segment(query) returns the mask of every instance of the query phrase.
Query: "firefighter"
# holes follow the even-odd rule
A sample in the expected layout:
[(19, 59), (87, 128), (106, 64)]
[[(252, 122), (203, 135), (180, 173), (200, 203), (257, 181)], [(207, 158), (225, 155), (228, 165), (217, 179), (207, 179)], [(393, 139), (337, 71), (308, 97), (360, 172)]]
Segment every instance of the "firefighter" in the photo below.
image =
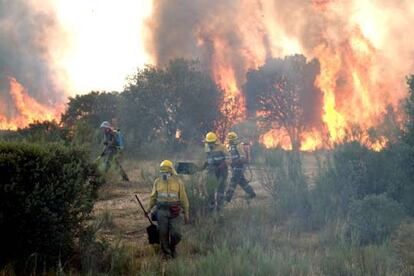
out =
[(244, 174), (245, 167), (247, 163), (246, 153), (241, 142), (240, 142), (236, 133), (234, 132), (228, 132), (227, 138), (229, 145), (229, 149), (231, 160), (231, 170), (232, 174), (229, 187), (226, 193), (226, 201), (230, 202), (234, 194), (237, 185), (240, 185), (244, 191), (248, 194), (250, 198), (255, 198), (256, 194), (253, 189), (249, 184)]
[(209, 211), (214, 211), (215, 210), (220, 211), (224, 204), (224, 195), (226, 187), (226, 183), (228, 175), (228, 167), (227, 162), (229, 158), (229, 153), (225, 146), (219, 142), (215, 133), (209, 131), (205, 138), (205, 149), (207, 160), (204, 166), (207, 170), (207, 187), (208, 199), (210, 203)]
[(130, 181), (126, 173), (122, 167), (118, 159), (117, 155), (120, 150), (119, 143), (116, 137), (116, 130), (113, 129), (111, 125), (108, 121), (104, 121), (100, 126), (104, 133), (104, 140), (103, 138), (104, 149), (102, 153), (99, 158), (104, 158), (104, 169), (106, 173), (109, 169), (113, 159), (120, 171), (121, 176), (124, 181)]
[(169, 160), (163, 160), (160, 165), (160, 176), (155, 180), (150, 198), (149, 207), (147, 213), (151, 213), (151, 212), (155, 205), (157, 210), (152, 212), (152, 213), (156, 212), (156, 216), (158, 221), (158, 225), (161, 248), (165, 258), (176, 258), (176, 246), (180, 241), (182, 237), (180, 228), (182, 219), (181, 219), (180, 214), (183, 209), (184, 213), (184, 223), (188, 224), (189, 216), (189, 204), (184, 184), (177, 175), (172, 162)]

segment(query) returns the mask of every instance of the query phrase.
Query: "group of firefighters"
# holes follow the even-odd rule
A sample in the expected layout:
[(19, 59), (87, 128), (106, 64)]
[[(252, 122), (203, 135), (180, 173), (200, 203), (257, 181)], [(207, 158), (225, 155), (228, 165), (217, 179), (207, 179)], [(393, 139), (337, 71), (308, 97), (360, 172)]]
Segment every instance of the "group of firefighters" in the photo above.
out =
[[(206, 186), (210, 211), (215, 211), (220, 212), (224, 205), (225, 201), (230, 202), (238, 184), (246, 192), (249, 198), (254, 198), (256, 195), (245, 176), (245, 170), (247, 162), (247, 158), (246, 153), (242, 144), (235, 132), (229, 132), (227, 136), (228, 143), (228, 147), (224, 146), (218, 139), (214, 132), (208, 132), (204, 139), (205, 145), (206, 161), (198, 170), (207, 170), (207, 184)], [(187, 223), (189, 219), (189, 204), (185, 188), (185, 186), (175, 170), (173, 162), (169, 160), (165, 160), (161, 162), (159, 169), (159, 175), (154, 182), (146, 215), (156, 217), (158, 223), (159, 239), (162, 252), (165, 258), (176, 258), (176, 245), (181, 241), (181, 232), (180, 228), (182, 219), (179, 213), (183, 212), (184, 216), (184, 223)], [(124, 181), (129, 179), (116, 157), (116, 129), (113, 128), (110, 123), (105, 121), (100, 125), (104, 132), (104, 142), (105, 148), (101, 156), (104, 157), (105, 170), (109, 169), (110, 163), (113, 159), (119, 168)], [(229, 187), (225, 193), (229, 165), (232, 173)]]

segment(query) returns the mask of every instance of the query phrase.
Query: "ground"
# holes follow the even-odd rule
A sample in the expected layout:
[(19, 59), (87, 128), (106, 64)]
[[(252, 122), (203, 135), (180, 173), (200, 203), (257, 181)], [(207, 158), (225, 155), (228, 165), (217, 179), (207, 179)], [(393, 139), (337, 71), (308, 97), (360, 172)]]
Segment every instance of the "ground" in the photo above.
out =
[[(148, 206), (149, 197), (152, 186), (152, 182), (157, 166), (157, 162), (144, 161), (136, 162), (130, 160), (124, 161), (125, 167), (131, 180), (130, 182), (121, 182), (117, 176), (112, 176), (113, 180), (100, 190), (99, 199), (95, 204), (94, 215), (98, 220), (103, 220), (103, 228), (99, 233), (106, 241), (114, 242), (121, 241), (130, 245), (135, 245), (144, 246), (146, 243), (146, 234), (145, 229), (149, 224), (136, 200), (134, 195), (137, 194), (144, 206)], [(258, 175), (261, 173), (261, 167), (252, 165), (253, 176), (251, 185), (258, 195), (254, 200), (255, 204), (265, 204), (269, 196), (260, 183)], [(312, 154), (304, 154), (304, 172), (312, 184), (317, 171), (317, 164), (316, 160)], [(231, 203), (226, 205), (226, 209), (238, 207), (244, 204), (253, 203), (247, 201), (243, 190), (238, 186), (234, 197)]]
[[(173, 261), (162, 262), (158, 254), (159, 248), (148, 245), (145, 229), (149, 224), (133, 195), (137, 194), (147, 207), (153, 180), (157, 172), (158, 161), (123, 161), (132, 182), (121, 182), (116, 174), (110, 172), (108, 184), (100, 190), (99, 198), (94, 207), (95, 222), (99, 222), (101, 226), (97, 237), (108, 242), (114, 247), (123, 249), (111, 253), (111, 266), (107, 274), (116, 275), (412, 275), (412, 266), (404, 265), (401, 259), (411, 254), (400, 255), (395, 252), (401, 251), (390, 242), (363, 247), (346, 242), (342, 238), (343, 224), (331, 223), (316, 231), (302, 222), (307, 219), (287, 216), (275, 207), (275, 201), (259, 181), (266, 168), (257, 164), (252, 166), (253, 176), (252, 186), (258, 194), (254, 200), (247, 200), (242, 190), (238, 187), (233, 201), (225, 206), (221, 216), (211, 215), (195, 219), (191, 216), (191, 223), (183, 228), (184, 238), (178, 247), (179, 257)], [(322, 159), (312, 154), (303, 154), (303, 169), (311, 190)], [(400, 244), (408, 244), (404, 237)], [(411, 247), (405, 246), (407, 252), (411, 252)]]

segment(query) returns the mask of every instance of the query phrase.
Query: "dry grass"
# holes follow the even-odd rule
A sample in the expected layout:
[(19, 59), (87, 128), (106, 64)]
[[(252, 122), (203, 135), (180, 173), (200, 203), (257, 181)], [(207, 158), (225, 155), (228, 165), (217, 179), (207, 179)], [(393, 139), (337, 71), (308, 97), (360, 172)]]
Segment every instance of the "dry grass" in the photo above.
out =
[[(113, 245), (113, 263), (108, 273), (114, 275), (233, 275), (408, 275), (392, 244), (364, 247), (359, 247), (346, 243), (342, 240), (341, 226), (330, 225), (318, 232), (304, 230), (294, 218), (287, 219), (280, 215), (281, 210), (277, 210), (272, 199), (259, 182), (261, 170), (254, 170), (252, 185), (258, 195), (253, 201), (246, 200), (244, 192), (238, 187), (233, 201), (226, 206), (222, 216), (209, 216), (198, 219), (183, 228), (184, 238), (178, 249), (180, 254), (177, 260), (165, 262), (160, 259), (159, 248), (147, 244), (145, 228), (148, 224), (134, 198), (134, 192), (139, 195), (144, 204), (147, 204), (151, 185), (149, 181), (153, 176), (153, 169), (158, 162), (138, 162), (126, 161), (125, 166), (134, 181), (128, 183), (110, 184), (101, 190), (100, 199), (96, 204), (94, 212), (97, 218), (110, 214), (110, 227), (103, 227), (97, 235)], [(304, 170), (310, 180), (315, 176), (319, 166), (317, 160), (307, 153), (304, 157)], [(410, 252), (405, 246), (401, 252)], [(408, 258), (412, 255), (404, 253)]]

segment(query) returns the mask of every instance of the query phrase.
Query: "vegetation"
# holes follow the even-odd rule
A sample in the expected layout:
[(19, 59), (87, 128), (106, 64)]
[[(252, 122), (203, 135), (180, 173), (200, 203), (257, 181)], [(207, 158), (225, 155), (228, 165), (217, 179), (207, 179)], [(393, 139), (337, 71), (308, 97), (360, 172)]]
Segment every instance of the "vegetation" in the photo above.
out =
[[(145, 240), (145, 218), (139, 219), (132, 193), (142, 193), (145, 201), (157, 172), (158, 158), (176, 159), (199, 155), (202, 149), (199, 140), (208, 129), (227, 125), (217, 107), (222, 100), (220, 90), (196, 63), (176, 59), (164, 68), (148, 67), (140, 70), (129, 79), (124, 91), (120, 93), (95, 92), (70, 99), (69, 106), (60, 123), (38, 123), (19, 131), (2, 135), (3, 139), (13, 142), (0, 142), (0, 226), (4, 233), (1, 238), (0, 273), (4, 274), (41, 272), (98, 275), (379, 275), (414, 275), (413, 239), (414, 190), (414, 76), (408, 79), (410, 91), (406, 105), (408, 121), (400, 136), (396, 135), (384, 150), (375, 152), (352, 139), (330, 150), (309, 154), (314, 160), (316, 155), (318, 162), (310, 176), (306, 170), (310, 167), (308, 157), (279, 149), (269, 150), (254, 144), (253, 184), (259, 195), (252, 201), (236, 196), (220, 215), (206, 213), (205, 175), (184, 176), (191, 207), (191, 224), (185, 227), (183, 242), (179, 246), (179, 259), (163, 262)], [(316, 62), (307, 63), (300, 55), (281, 60), (273, 60), (263, 67), (249, 72), (246, 87), (250, 111), (260, 111), (279, 127), (286, 128), (282, 120), (293, 121), (292, 141), (298, 141), (307, 112), (302, 104), (313, 92), (297, 86), (297, 82), (313, 82), (319, 69)], [(90, 153), (78, 148), (99, 144), (99, 122), (112, 119), (125, 133), (133, 183), (109, 183), (97, 193), (103, 182), (91, 160)], [(252, 129), (256, 122), (247, 122), (237, 127), (254, 137), (259, 136)], [(292, 104), (285, 106), (287, 117), (275, 116), (286, 101)], [(300, 70), (311, 70), (313, 78), (303, 80)], [(134, 221), (126, 227), (121, 221)]]
[(1, 241), (2, 247), (0, 259), (2, 265), (8, 262), (16, 262), (20, 268), (25, 268), (23, 264), (29, 260), (33, 266), (45, 267), (54, 266), (59, 262), (64, 262), (70, 258), (74, 251), (76, 240), (85, 229), (85, 222), (90, 216), (99, 186), (103, 183), (97, 172), (95, 166), (89, 163), (87, 155), (84, 151), (56, 145), (9, 143), (0, 142), (0, 174), (2, 178), (0, 189), (0, 227), (2, 231)]
[(261, 123), (265, 125), (268, 129), (283, 129), (289, 136), (292, 146), (293, 152), (299, 152), (301, 136), (305, 130), (309, 130), (320, 123), (317, 118), (321, 111), (321, 92), (316, 89), (314, 85), (316, 78), (319, 73), (319, 62), (315, 59), (308, 63), (305, 56), (301, 55), (295, 55), (280, 59), (271, 59), (267, 61), (265, 65), (256, 70), (252, 70), (247, 73), (247, 81), (245, 85), (245, 90), (247, 98), (247, 106), (250, 112), (254, 114), (258, 112)]

